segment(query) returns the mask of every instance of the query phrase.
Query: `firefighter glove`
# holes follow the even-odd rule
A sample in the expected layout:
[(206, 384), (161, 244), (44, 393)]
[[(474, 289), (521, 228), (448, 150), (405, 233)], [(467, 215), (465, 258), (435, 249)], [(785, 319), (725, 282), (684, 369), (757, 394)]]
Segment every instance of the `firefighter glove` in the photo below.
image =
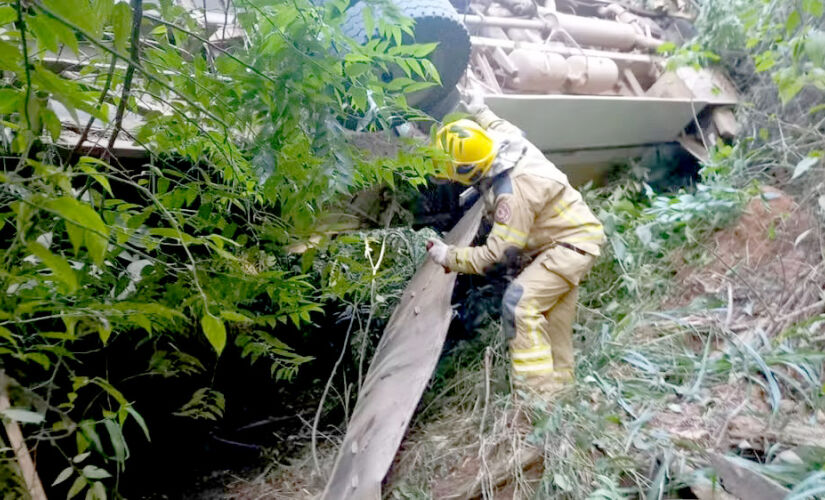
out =
[(475, 85), (470, 88), (462, 97), (462, 104), (465, 111), (471, 115), (476, 115), (486, 108), (483, 91), (479, 86)]
[(430, 258), (436, 263), (442, 266), (446, 265), (448, 249), (448, 245), (437, 239), (429, 239), (427, 242), (427, 250)]

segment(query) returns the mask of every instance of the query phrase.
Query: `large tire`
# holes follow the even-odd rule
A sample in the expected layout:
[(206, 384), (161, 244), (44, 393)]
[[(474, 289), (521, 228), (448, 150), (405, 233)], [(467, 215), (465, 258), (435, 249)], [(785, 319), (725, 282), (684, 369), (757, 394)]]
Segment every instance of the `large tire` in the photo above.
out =
[(461, 99), (461, 95), (457, 88), (454, 88), (439, 100), (435, 100), (431, 102), (427, 102), (426, 105), (419, 105), (421, 110), (425, 112), (438, 122), (442, 121), (447, 114), (458, 110)]
[[(426, 112), (439, 112), (436, 108), (443, 107), (445, 98), (452, 92), (466, 69), (470, 58), (471, 47), (469, 34), (449, 0), (395, 0), (402, 15), (412, 18), (415, 22), (413, 39), (404, 41), (410, 43), (425, 43), (438, 42), (437, 48), (428, 56), (438, 71), (443, 85), (414, 93), (408, 96), (408, 103)], [(365, 43), (368, 39), (363, 19), (364, 2), (358, 2), (347, 10), (345, 19), (341, 27), (344, 33), (361, 43)]]

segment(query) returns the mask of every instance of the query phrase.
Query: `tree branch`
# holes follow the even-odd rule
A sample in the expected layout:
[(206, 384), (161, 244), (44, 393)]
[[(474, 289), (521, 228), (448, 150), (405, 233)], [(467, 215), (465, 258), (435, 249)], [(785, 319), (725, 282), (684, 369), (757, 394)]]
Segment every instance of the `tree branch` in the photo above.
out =
[[(130, 54), (130, 58), (126, 72), (120, 101), (117, 110), (114, 123), (115, 127), (104, 152), (104, 160), (107, 162), (115, 142), (121, 130), (123, 117), (131, 92), (131, 86), (136, 66), (139, 65), (140, 49), (140, 27), (142, 19), (142, 0), (131, 0), (131, 4), (133, 12)], [(115, 59), (113, 56), (112, 65), (113, 70)]]
[[(212, 42), (200, 35), (184, 27), (177, 24), (152, 15), (144, 15), (144, 17), (159, 24), (164, 25), (187, 35), (191, 36), (213, 49), (219, 52), (233, 60), (252, 72), (270, 82), (277, 85), (285, 85), (284, 81), (279, 81), (265, 74), (254, 66), (244, 61), (225, 49)], [(293, 87), (286, 85), (288, 88), (295, 89)]]
[[(50, 17), (58, 21), (65, 26), (81, 34), (88, 42), (106, 52), (126, 61), (129, 61), (129, 57), (106, 45), (92, 36), (91, 34), (69, 21), (54, 12), (40, 2), (36, 2), (35, 6), (44, 13)], [(176, 90), (173, 86), (154, 75), (150, 72), (139, 66), (133, 68), (149, 80), (153, 81), (197, 110), (212, 119), (225, 129), (229, 129), (229, 125), (205, 108), (199, 105), (187, 96), (181, 92)]]
[(353, 311), (342, 346), (341, 351), (332, 369), (329, 377), (326, 383), (315, 414), (311, 431), (311, 452), (316, 473), (321, 473), (320, 466), (317, 454), (317, 432), (324, 404), (334, 378), (346, 352), (349, 344), (349, 339), (352, 329), (355, 317), (355, 306), (353, 305)]
[(31, 120), (29, 112), (29, 104), (31, 96), (31, 78), (29, 64), (26, 30), (26, 26), (22, 11), (21, 0), (17, 0), (16, 6), (18, 18), (17, 21), (21, 37), (22, 54), (24, 70), (26, 78), (26, 92), (24, 106), (24, 112), (28, 130), (33, 134)]
[[(91, 128), (95, 120), (93, 115), (88, 121), (82, 133), (80, 138), (68, 157), (68, 162), (69, 164), (80, 150), (87, 139)], [(117, 57), (113, 55), (111, 61), (106, 80), (98, 101), (98, 105), (102, 105), (110, 89), (114, 71), (116, 66)]]

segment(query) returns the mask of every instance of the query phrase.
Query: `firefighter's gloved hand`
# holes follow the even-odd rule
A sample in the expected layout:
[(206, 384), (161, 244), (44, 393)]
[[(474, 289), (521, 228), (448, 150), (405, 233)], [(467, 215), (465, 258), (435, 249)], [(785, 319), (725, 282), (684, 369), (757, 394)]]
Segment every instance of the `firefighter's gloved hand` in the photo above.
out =
[(427, 244), (427, 249), (429, 257), (436, 263), (446, 268), (447, 255), (448, 251), (448, 245), (437, 239), (428, 239)]
[(533, 0), (505, 0), (499, 3), (501, 3), (513, 13), (514, 15), (519, 16), (531, 17), (536, 15), (537, 11), (537, 6)]
[(521, 1), (512, 2), (511, 6), (511, 10), (515, 15), (520, 16), (532, 16), (536, 15), (537, 10), (536, 6), (532, 1), (528, 0), (519, 0)]
[(467, 113), (471, 115), (476, 115), (485, 109), (484, 94), (481, 88), (478, 85), (469, 87), (466, 93), (462, 97), (462, 106)]

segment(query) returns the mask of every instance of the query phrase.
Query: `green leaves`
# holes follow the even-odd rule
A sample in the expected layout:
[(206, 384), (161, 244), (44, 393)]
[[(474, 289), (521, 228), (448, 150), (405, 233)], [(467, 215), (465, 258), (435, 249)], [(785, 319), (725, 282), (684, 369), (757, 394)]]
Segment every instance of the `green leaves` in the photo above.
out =
[(798, 178), (820, 162), (820, 158), (813, 156), (807, 156), (798, 163), (795, 167), (791, 178), (794, 179)]
[(129, 450), (123, 435), (120, 425), (114, 420), (107, 418), (103, 422), (109, 436), (115, 458), (118, 463), (124, 463), (129, 455)]
[(817, 29), (812, 29), (806, 36), (804, 49), (807, 57), (813, 64), (821, 68), (825, 68), (825, 32)]
[(774, 72), (772, 76), (778, 88), (780, 98), (783, 104), (790, 102), (806, 85), (806, 81), (797, 72), (793, 67), (785, 67)]
[(8, 114), (19, 111), (26, 95), (21, 91), (11, 88), (0, 89), (0, 114)]
[(677, 48), (676, 44), (670, 41), (662, 43), (658, 48), (657, 46), (656, 52), (660, 54), (669, 54), (674, 52)]
[(73, 467), (67, 467), (59, 473), (52, 484), (54, 486), (63, 482), (67, 480), (73, 473)]
[(102, 482), (98, 481), (93, 482), (89, 492), (87, 492), (86, 500), (106, 500), (107, 496), (105, 487)]
[(102, 35), (102, 28), (104, 19), (93, 9), (93, 5), (97, 2), (91, 2), (84, 0), (42, 0), (43, 7), (49, 12), (61, 17), (95, 37), (99, 39)]
[(801, 15), (798, 10), (793, 10), (786, 20), (785, 27), (785, 33), (786, 37), (790, 37), (800, 25), (802, 21)]
[(71, 243), (76, 254), (83, 243), (97, 266), (102, 266), (105, 255), (109, 234), (109, 229), (92, 207), (71, 197), (66, 196), (48, 201), (44, 204), (44, 208), (55, 213), (64, 219)]
[(690, 47), (691, 52), (703, 48), (730, 53), (744, 53), (753, 58), (756, 71), (770, 74), (777, 87), (779, 98), (784, 105), (790, 102), (808, 85), (825, 90), (825, 38), (819, 25), (825, 9), (825, 0), (802, 0), (798, 2), (761, 2), (754, 0), (742, 0), (735, 2), (703, 2), (703, 11), (699, 25), (701, 34), (697, 39), (698, 43)]
[(78, 280), (74, 271), (65, 259), (59, 256), (53, 254), (46, 248), (38, 242), (30, 242), (27, 247), (31, 253), (40, 259), (45, 265), (51, 269), (56, 279), (60, 282), (64, 284), (69, 294), (75, 293), (79, 286)]
[(802, 0), (802, 6), (804, 11), (814, 17), (818, 18), (822, 17), (825, 12), (825, 2), (822, 0)]
[(55, 99), (64, 104), (68, 109), (72, 110), (79, 109), (85, 111), (106, 122), (107, 118), (103, 113), (102, 109), (94, 104), (92, 96), (85, 92), (79, 82), (67, 80), (61, 77), (45, 67), (41, 65), (36, 65), (31, 73), (32, 82), (42, 91), (47, 92)]
[(114, 5), (111, 17), (113, 33), (113, 43), (116, 50), (120, 52), (124, 52), (127, 46), (131, 30), (132, 16), (132, 11), (128, 3), (124, 2), (119, 2)]
[(68, 491), (66, 499), (69, 500), (73, 498), (82, 492), (86, 488), (87, 484), (87, 480), (82, 476), (77, 477)]
[(95, 324), (101, 341), (104, 345), (107, 344), (112, 332), (112, 328), (111, 323), (105, 319)]
[(188, 402), (183, 405), (174, 415), (197, 419), (216, 420), (222, 417), (225, 409), (225, 400), (224, 395), (220, 392), (205, 387), (197, 390)]
[(147, 441), (151, 441), (150, 434), (147, 426), (144, 419), (140, 413), (139, 413), (130, 405), (127, 410), (128, 414), (132, 416), (143, 432), (147, 440)]
[(5, 5), (0, 7), (0, 26), (8, 24), (16, 20), (17, 16), (16, 9), (11, 6)]
[(110, 196), (114, 197), (108, 178), (106, 176), (99, 173), (96, 166), (101, 166), (105, 168), (112, 168), (108, 164), (99, 159), (87, 156), (79, 158), (78, 166), (82, 171), (88, 174), (103, 187)]
[(9, 42), (0, 39), (0, 69), (15, 71), (18, 71), (22, 69), (20, 53), (19, 47)]
[(27, 24), (29, 28), (34, 34), (40, 48), (55, 52), (59, 51), (59, 44), (63, 44), (72, 50), (76, 54), (80, 53), (77, 39), (73, 31), (64, 24), (59, 21), (44, 14), (27, 17)]
[(4, 417), (18, 422), (38, 424), (44, 421), (44, 415), (29, 410), (17, 408), (10, 408), (0, 411), (0, 415)]
[(365, 8), (362, 10), (362, 14), (366, 33), (367, 37), (371, 37), (375, 32), (375, 22), (372, 14), (371, 5), (365, 4)]
[[(67, 493), (67, 500), (76, 496), (89, 486), (86, 496), (86, 500), (107, 500), (106, 490), (103, 483), (98, 480), (112, 477), (110, 473), (104, 469), (93, 465), (85, 465), (81, 471), (81, 474), (77, 477)], [(69, 474), (60, 481), (67, 479), (71, 475), (72, 469), (68, 468)], [(61, 477), (66, 473), (66, 469), (61, 473)], [(56, 480), (55, 484), (59, 483)]]
[(56, 52), (59, 50), (59, 44), (63, 44), (72, 50), (77, 56), (79, 53), (79, 47), (77, 38), (72, 30), (63, 23), (45, 14), (40, 14), (27, 17), (27, 23), (29, 27), (36, 36), (38, 44), (43, 48)]
[(207, 312), (201, 319), (201, 324), (204, 334), (211, 345), (219, 356), (222, 352), (226, 343), (226, 331), (225, 326), (222, 320), (212, 315)]
[(775, 54), (774, 52), (769, 50), (756, 55), (754, 58), (756, 72), (763, 72), (773, 68), (776, 63)]
[(86, 465), (82, 470), (82, 475), (89, 479), (103, 479), (111, 477), (110, 473), (104, 469), (93, 465)]

